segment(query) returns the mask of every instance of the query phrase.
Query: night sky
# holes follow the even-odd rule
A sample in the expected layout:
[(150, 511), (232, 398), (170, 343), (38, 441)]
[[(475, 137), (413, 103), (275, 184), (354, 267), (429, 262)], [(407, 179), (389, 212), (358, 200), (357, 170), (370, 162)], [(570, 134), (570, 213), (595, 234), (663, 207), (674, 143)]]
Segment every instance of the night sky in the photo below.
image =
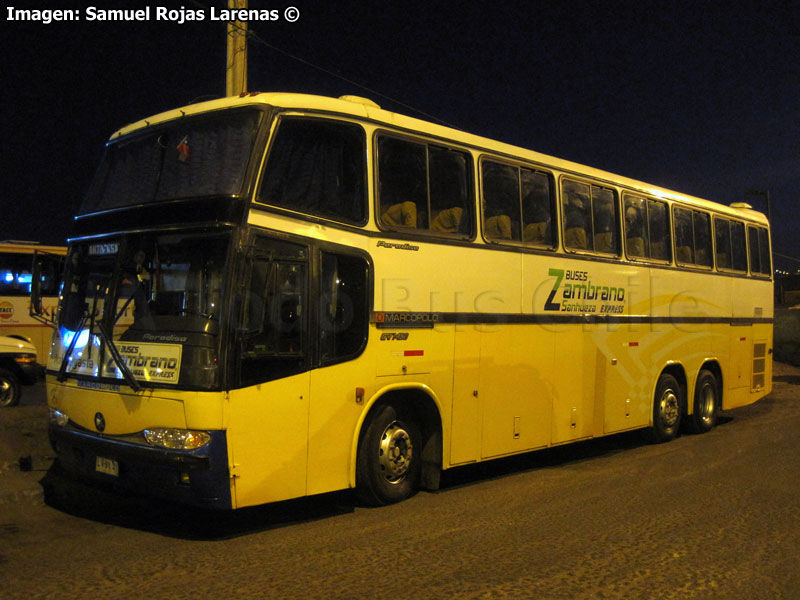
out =
[[(726, 204), (745, 201), (764, 211), (763, 198), (746, 195), (750, 188), (771, 191), (774, 252), (800, 258), (800, 31), (799, 2), (606, 1), (508, 2), (330, 2), (250, 0), (250, 8), (277, 9), (280, 20), (249, 24), (255, 35), (249, 46), (249, 89), (330, 95), (355, 94), (369, 97), (385, 108), (423, 118), (434, 118), (458, 128)], [(4, 7), (2, 75), (2, 196), (0, 200), (0, 239), (27, 239), (56, 244), (70, 235), (72, 218), (100, 160), (105, 141), (117, 128), (152, 114), (225, 93), (225, 22), (209, 20), (210, 7), (225, 8), (226, 1), (142, 1), (96, 3), (101, 8), (183, 7), (207, 14), (202, 22), (88, 22), (44, 23), (11, 21)], [(83, 18), (90, 3), (32, 1), (15, 4), (24, 9), (81, 8)], [(290, 24), (281, 15), (290, 4), (300, 10), (300, 20)], [(776, 265), (796, 270), (800, 263), (776, 257)]]

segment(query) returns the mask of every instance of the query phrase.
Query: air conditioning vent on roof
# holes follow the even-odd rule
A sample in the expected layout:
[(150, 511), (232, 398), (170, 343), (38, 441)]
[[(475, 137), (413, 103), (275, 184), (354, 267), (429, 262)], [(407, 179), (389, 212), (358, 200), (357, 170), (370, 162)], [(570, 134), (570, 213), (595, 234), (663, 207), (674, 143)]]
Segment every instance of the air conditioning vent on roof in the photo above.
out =
[(730, 204), (730, 207), (738, 209), (751, 209), (752, 211), (752, 207), (750, 204), (742, 202), (735, 202)]
[(380, 109), (379, 105), (373, 101), (367, 98), (362, 97), (353, 95), (344, 95), (339, 97), (340, 101), (341, 100), (352, 102)]

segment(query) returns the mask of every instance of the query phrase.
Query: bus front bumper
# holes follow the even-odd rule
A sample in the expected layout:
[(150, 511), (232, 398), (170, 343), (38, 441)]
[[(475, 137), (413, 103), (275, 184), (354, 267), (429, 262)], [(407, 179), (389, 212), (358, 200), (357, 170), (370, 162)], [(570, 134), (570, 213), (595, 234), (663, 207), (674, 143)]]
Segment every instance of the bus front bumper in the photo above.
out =
[(227, 456), (226, 431), (211, 431), (211, 441), (204, 447), (191, 451), (168, 450), (122, 440), (111, 436), (104, 436), (69, 426), (61, 426), (51, 423), (49, 427), (49, 438), (59, 463), (66, 472), (87, 481), (102, 483), (137, 493), (200, 507), (218, 509), (231, 509), (230, 479)]

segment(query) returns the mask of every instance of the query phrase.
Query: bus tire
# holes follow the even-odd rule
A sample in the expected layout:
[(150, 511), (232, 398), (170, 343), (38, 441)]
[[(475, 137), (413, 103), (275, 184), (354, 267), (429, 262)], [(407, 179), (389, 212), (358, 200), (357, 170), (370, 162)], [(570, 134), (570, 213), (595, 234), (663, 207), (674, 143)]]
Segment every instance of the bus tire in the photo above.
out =
[(653, 442), (658, 443), (669, 441), (675, 438), (680, 428), (682, 408), (682, 396), (680, 384), (675, 377), (667, 373), (663, 373), (658, 381), (654, 398), (653, 413), (653, 424), (651, 430), (651, 437)]
[(359, 443), (356, 470), (357, 495), (362, 503), (372, 506), (380, 506), (401, 501), (409, 497), (417, 487), (421, 464), (421, 439), (419, 428), (412, 417), (400, 413), (391, 405), (386, 405), (377, 409), (370, 417)]
[(720, 402), (719, 389), (716, 378), (711, 371), (703, 369), (699, 373), (695, 389), (693, 408), (693, 413), (689, 420), (689, 425), (692, 431), (696, 433), (704, 433), (713, 429), (717, 422), (718, 415), (720, 408)]
[(21, 393), (20, 383), (16, 375), (11, 371), (5, 368), (0, 367), (0, 407), (8, 407), (17, 405), (20, 399)]

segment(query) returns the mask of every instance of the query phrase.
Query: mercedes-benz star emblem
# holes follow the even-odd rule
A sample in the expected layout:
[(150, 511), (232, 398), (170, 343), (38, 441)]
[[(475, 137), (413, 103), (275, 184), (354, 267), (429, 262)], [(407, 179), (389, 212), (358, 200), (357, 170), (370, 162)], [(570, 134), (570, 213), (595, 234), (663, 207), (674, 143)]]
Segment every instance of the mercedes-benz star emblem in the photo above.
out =
[(94, 421), (96, 428), (98, 432), (103, 432), (106, 426), (105, 418), (102, 413), (99, 412), (95, 414)]

